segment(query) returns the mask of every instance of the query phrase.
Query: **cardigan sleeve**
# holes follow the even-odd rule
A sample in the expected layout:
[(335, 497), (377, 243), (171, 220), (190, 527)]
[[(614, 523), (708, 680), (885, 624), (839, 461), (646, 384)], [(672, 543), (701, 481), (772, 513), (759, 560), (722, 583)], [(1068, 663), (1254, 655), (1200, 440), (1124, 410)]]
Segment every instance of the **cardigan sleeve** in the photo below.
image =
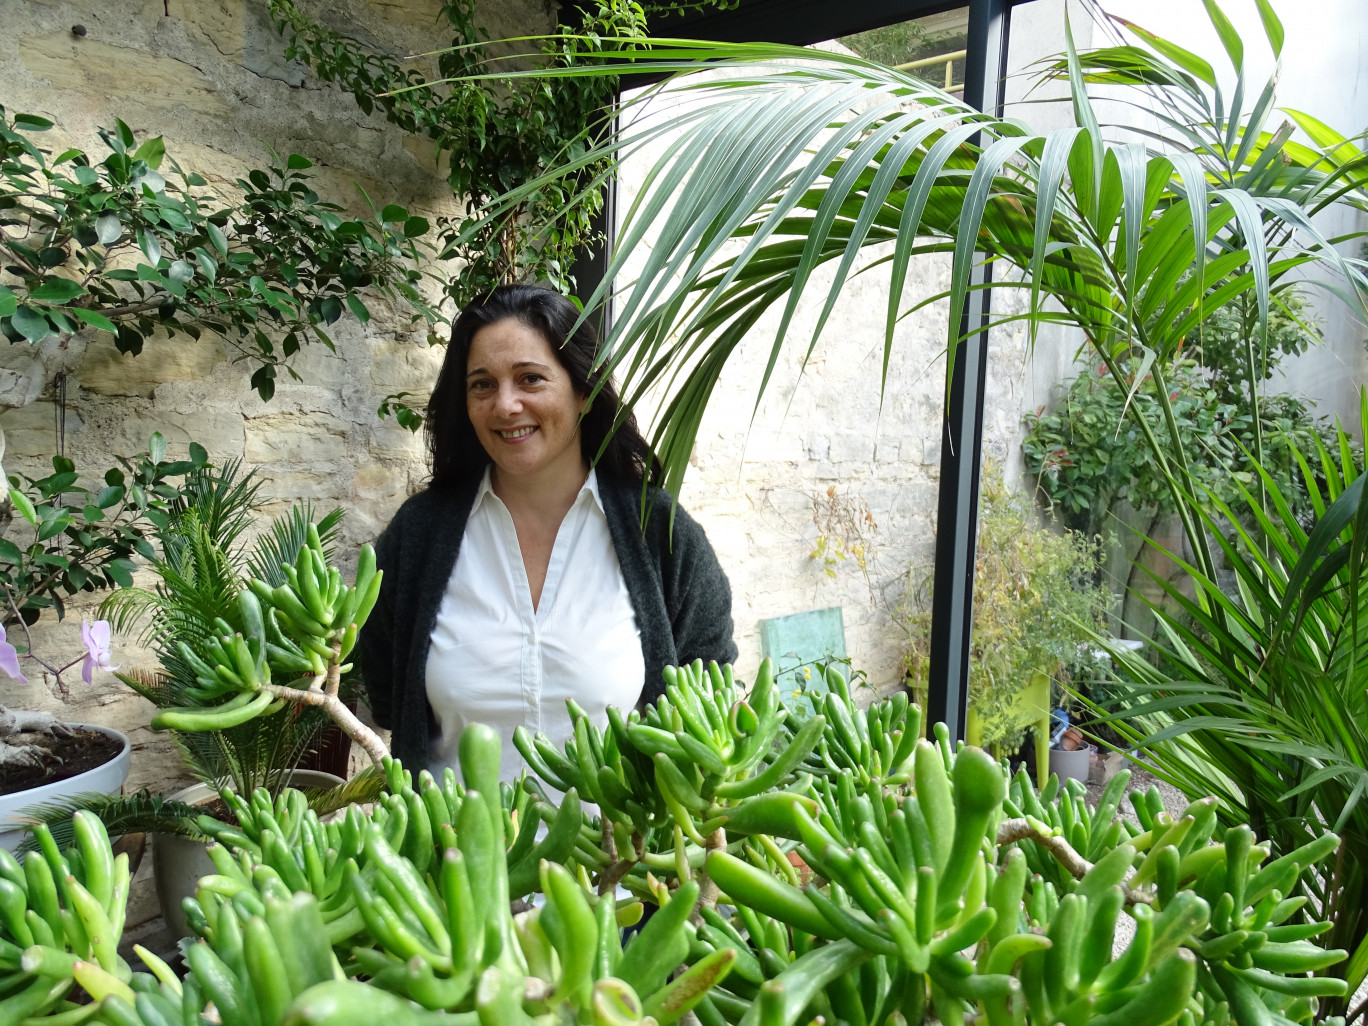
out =
[(394, 624), (395, 559), (393, 530), (386, 530), (375, 543), (377, 569), (387, 575), (382, 580), (379, 596), (358, 638), (358, 646), (363, 680), (372, 717), (378, 726), (388, 729), (393, 726)]
[(659, 542), (666, 547), (662, 557), (662, 582), (679, 664), (687, 664), (696, 659), (729, 663), (736, 661), (738, 649), (735, 643), (729, 582), (703, 529), (683, 508), (675, 507), (672, 537), (669, 528), (669, 509), (657, 509), (653, 518), (665, 531)]

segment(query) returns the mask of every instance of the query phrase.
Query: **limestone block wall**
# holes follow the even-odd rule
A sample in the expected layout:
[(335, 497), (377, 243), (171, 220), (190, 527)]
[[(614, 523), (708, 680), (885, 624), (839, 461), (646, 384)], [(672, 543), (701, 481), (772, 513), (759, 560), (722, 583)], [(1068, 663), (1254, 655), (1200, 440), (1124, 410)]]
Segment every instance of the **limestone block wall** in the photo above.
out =
[[(269, 151), (303, 154), (313, 162), (315, 191), (356, 215), (365, 212), (358, 185), (379, 205), (398, 203), (432, 220), (459, 212), (428, 146), (359, 111), (352, 97), (315, 81), (302, 65), (288, 62), (261, 0), (9, 0), (0, 5), (0, 103), (11, 112), (33, 112), (58, 123), (41, 141), (56, 154), (70, 145), (103, 153), (96, 131), (121, 117), (141, 140), (163, 135), (170, 156), (216, 185), (226, 185), (269, 161)], [(375, 413), (382, 396), (401, 390), (424, 393), (434, 378), (443, 351), (427, 347), (425, 330), (411, 326), (407, 312), (374, 297), (368, 325), (349, 318), (332, 326), (337, 355), (314, 343), (295, 359), (301, 383), (281, 374), (274, 400), (264, 404), (248, 386), (249, 372), (221, 339), (153, 338), (138, 358), (118, 354), (108, 336), (75, 337), (62, 353), (46, 353), (50, 365), (66, 368), (65, 392), (33, 379), (34, 355), (26, 346), (0, 345), (0, 406), (16, 406), (0, 412), (7, 472), (42, 476), (59, 450), (94, 474), (114, 464), (113, 454), (141, 452), (153, 431), (161, 431), (174, 455), (198, 440), (216, 461), (239, 459), (257, 471), (270, 515), (306, 498), (321, 512), (340, 505), (349, 511), (342, 531), (346, 551), (377, 535), (397, 505), (427, 476), (420, 439)], [(147, 728), (152, 708), (105, 673), (90, 688), (80, 682), (79, 665), (65, 676), (75, 684), (66, 700), (33, 672), (28, 686), (0, 677), (0, 702), (118, 727), (135, 744), (131, 786), (169, 791), (190, 781), (171, 743)], [(329, 28), (396, 53), (426, 53), (445, 40), (436, 35), (437, 0), (328, 0), (315, 6)], [(544, 32), (553, 22), (542, 0), (498, 0), (489, 4), (485, 23), (495, 36)], [(79, 619), (94, 615), (95, 601), (72, 603), (66, 622), (35, 627), (35, 642), (49, 662), (62, 663), (81, 653)], [(125, 668), (151, 663), (132, 638), (117, 638), (113, 661)], [(139, 875), (130, 923), (156, 914), (144, 873)]]

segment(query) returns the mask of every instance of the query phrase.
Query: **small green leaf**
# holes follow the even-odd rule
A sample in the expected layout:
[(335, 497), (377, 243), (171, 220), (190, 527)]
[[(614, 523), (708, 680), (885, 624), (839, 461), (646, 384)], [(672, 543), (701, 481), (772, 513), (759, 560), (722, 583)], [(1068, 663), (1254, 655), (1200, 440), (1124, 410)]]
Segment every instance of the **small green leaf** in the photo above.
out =
[(116, 324), (99, 312), (78, 307), (69, 308), (68, 312), (89, 325), (116, 334), (118, 329)]
[(353, 294), (349, 294), (346, 298), (347, 305), (360, 322), (365, 323), (369, 322), (370, 316), (369, 311), (359, 297)]
[(159, 463), (163, 461), (166, 453), (166, 443), (165, 439), (160, 432), (154, 432), (151, 436), (149, 441), (148, 452), (150, 458), (153, 463)]
[(104, 516), (102, 510), (97, 505), (89, 504), (82, 508), (82, 515), (87, 523), (95, 523), (103, 520)]
[(86, 165), (77, 165), (72, 173), (79, 183), (87, 187), (95, 186), (99, 181), (99, 175), (95, 170)]
[(133, 582), (132, 575), (137, 566), (127, 559), (115, 559), (106, 566), (106, 572), (115, 582), (119, 586), (125, 588), (131, 587)]
[(18, 127), (23, 127), (32, 131), (43, 131), (53, 127), (54, 122), (40, 116), (26, 113), (17, 113), (14, 117), (14, 124)]
[(121, 484), (112, 484), (102, 489), (97, 493), (94, 501), (96, 506), (102, 509), (106, 509), (118, 503), (124, 497), (124, 489)]
[(299, 154), (290, 154), (287, 159), (287, 168), (291, 170), (299, 170), (311, 168), (313, 165), (311, 161)]
[(61, 533), (73, 523), (69, 516), (57, 516), (43, 522), (39, 527), (37, 536), (39, 541), (45, 541)]
[(64, 278), (53, 276), (47, 276), (43, 283), (30, 292), (30, 299), (45, 302), (62, 304), (67, 303), (86, 293), (86, 289), (77, 282)]
[(275, 387), (274, 376), (274, 368), (270, 365), (263, 365), (254, 372), (250, 380), (251, 386), (258, 391), (259, 396), (263, 402), (269, 402), (273, 396)]
[(226, 237), (221, 229), (216, 225), (211, 222), (205, 222), (204, 228), (216, 250), (225, 258), (228, 254), (228, 246)]
[(172, 262), (167, 272), (167, 276), (173, 280), (182, 283), (186, 283), (193, 279), (194, 273), (192, 266), (187, 262), (178, 258)]
[(381, 220), (388, 223), (398, 223), (403, 222), (409, 217), (405, 208), (396, 204), (389, 204), (382, 209), (381, 216)]
[(412, 238), (424, 235), (429, 231), (430, 227), (428, 220), (420, 216), (413, 216), (406, 219), (403, 226), (404, 235), (409, 238)]
[(36, 343), (54, 333), (46, 318), (41, 313), (26, 305), (22, 305), (17, 308), (12, 316), (11, 321), (14, 328), (30, 341)]
[(105, 472), (104, 479), (107, 485), (112, 486), (122, 486), (126, 477), (123, 472), (117, 468), (112, 468)]
[(22, 552), (17, 545), (8, 539), (0, 538), (0, 560), (12, 564), (19, 564), (22, 560)]
[(24, 493), (11, 486), (9, 490), (9, 497), (12, 504), (29, 523), (36, 526), (38, 522), (36, 511), (32, 502)]
[(0, 317), (7, 317), (12, 316), (17, 308), (17, 300), (12, 291), (6, 287), (0, 286)]
[(165, 145), (161, 136), (145, 141), (133, 154), (134, 160), (143, 160), (149, 168), (156, 169), (160, 166), (165, 153)]
[(116, 118), (116, 126), (119, 140), (122, 144), (124, 148), (132, 148), (136, 141), (134, 134), (127, 124), (120, 119)]
[(161, 250), (160, 243), (154, 233), (141, 228), (137, 233), (139, 247), (149, 262), (154, 268), (159, 265), (161, 258)]
[(205, 467), (208, 463), (208, 455), (206, 450), (203, 446), (196, 442), (191, 442), (189, 446), (189, 452), (190, 462), (196, 467)]
[(96, 234), (100, 243), (108, 245), (118, 240), (123, 232), (123, 224), (115, 214), (104, 214), (96, 220), (95, 225)]

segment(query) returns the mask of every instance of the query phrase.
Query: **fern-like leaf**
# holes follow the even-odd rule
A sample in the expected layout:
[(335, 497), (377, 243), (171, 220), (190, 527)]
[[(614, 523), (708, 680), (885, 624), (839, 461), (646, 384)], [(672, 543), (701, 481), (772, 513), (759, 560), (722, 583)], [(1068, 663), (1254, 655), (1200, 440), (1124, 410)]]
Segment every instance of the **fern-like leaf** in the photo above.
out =
[[(65, 851), (75, 844), (72, 818), (77, 811), (90, 811), (100, 818), (111, 838), (130, 833), (153, 832), (195, 838), (206, 837), (196, 826), (196, 820), (203, 810), (189, 804), (173, 801), (145, 789), (130, 795), (116, 795), (89, 793), (67, 796), (59, 800), (28, 807), (18, 813), (18, 818), (32, 825), (47, 824), (60, 851)], [(36, 840), (30, 832), (21, 844), (16, 854), (20, 855), (38, 848)]]

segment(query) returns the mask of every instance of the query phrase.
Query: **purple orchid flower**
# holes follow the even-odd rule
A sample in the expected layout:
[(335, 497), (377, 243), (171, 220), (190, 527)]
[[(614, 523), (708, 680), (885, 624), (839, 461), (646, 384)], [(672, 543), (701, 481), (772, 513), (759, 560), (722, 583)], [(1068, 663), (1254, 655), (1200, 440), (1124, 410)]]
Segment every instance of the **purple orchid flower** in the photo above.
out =
[(17, 648), (7, 642), (4, 629), (0, 625), (0, 668), (12, 678), (24, 683), (28, 682), (19, 667)]
[(92, 683), (92, 676), (96, 669), (115, 670), (119, 668), (110, 664), (111, 629), (108, 621), (98, 620), (93, 622), (82, 621), (82, 638), (87, 651), (82, 668), (82, 679), (87, 684)]

